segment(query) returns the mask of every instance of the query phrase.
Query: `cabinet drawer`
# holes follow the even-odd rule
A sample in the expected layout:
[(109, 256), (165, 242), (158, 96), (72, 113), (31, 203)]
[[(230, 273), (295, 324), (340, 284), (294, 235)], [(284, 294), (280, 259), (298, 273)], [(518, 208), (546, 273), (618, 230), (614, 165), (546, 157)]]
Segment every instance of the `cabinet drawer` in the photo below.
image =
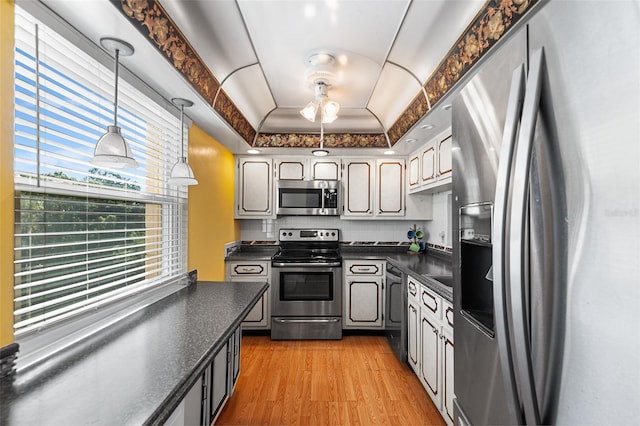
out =
[(268, 273), (268, 265), (265, 263), (257, 263), (230, 263), (230, 276), (266, 276)]
[(420, 301), (421, 285), (410, 276), (409, 276), (407, 280), (407, 294), (409, 299), (415, 301), (415, 303), (419, 305)]
[(355, 262), (345, 262), (345, 274), (350, 275), (361, 275), (378, 276), (382, 276), (384, 272), (384, 267), (383, 263)]
[(420, 298), (420, 303), (421, 309), (425, 309), (433, 315), (438, 319), (442, 318), (441, 317), (442, 306), (442, 298), (423, 285), (421, 285)]

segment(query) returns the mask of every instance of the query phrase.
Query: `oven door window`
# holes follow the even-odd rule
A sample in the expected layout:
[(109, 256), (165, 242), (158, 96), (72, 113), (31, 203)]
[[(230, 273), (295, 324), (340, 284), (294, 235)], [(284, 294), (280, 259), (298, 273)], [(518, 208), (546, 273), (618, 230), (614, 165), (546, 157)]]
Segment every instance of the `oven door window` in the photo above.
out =
[(280, 301), (334, 301), (333, 286), (333, 272), (283, 272), (280, 273)]
[(282, 208), (322, 208), (322, 189), (280, 189), (279, 196), (279, 206)]

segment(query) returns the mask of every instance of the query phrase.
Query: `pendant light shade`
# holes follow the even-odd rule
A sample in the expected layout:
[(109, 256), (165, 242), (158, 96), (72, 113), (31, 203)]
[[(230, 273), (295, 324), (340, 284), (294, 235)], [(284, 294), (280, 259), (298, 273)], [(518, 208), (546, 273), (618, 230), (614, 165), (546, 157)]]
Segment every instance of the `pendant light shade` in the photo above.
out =
[(133, 46), (121, 40), (112, 38), (103, 38), (99, 41), (103, 47), (110, 52), (115, 54), (115, 84), (114, 107), (114, 124), (107, 127), (107, 132), (100, 138), (96, 144), (93, 157), (91, 163), (98, 166), (113, 168), (136, 168), (138, 165), (126, 140), (122, 137), (120, 127), (117, 126), (118, 90), (119, 56), (129, 56), (133, 54), (134, 50)]
[(172, 185), (196, 185), (199, 183), (195, 178), (192, 170), (188, 164), (185, 157), (181, 157), (178, 162), (176, 162), (172, 168), (170, 176), (168, 183)]
[(181, 115), (181, 145), (182, 155), (179, 160), (173, 166), (168, 180), (168, 184), (180, 186), (197, 185), (198, 181), (196, 180), (193, 172), (187, 162), (186, 157), (184, 154), (184, 108), (192, 106), (194, 102), (181, 98), (173, 98), (172, 101), (173, 104), (180, 107)]

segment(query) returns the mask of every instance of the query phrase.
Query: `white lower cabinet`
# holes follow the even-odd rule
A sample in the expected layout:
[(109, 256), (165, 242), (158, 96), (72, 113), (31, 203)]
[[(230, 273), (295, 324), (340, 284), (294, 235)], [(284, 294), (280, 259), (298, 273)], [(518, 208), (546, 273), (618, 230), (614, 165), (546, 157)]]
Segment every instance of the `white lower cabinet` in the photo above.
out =
[(343, 329), (380, 329), (384, 327), (384, 285), (385, 277), (384, 273), (385, 261), (363, 261), (347, 260), (344, 262)]
[(420, 285), (414, 281), (410, 276), (408, 282), (407, 295), (408, 293), (408, 323), (408, 362), (413, 370), (418, 376), (420, 375), (419, 362), (420, 329), (419, 326), (420, 320), (419, 291)]
[(178, 426), (197, 425), (209, 425), (214, 423), (228, 399), (232, 394), (240, 372), (241, 327), (238, 327), (221, 348), (219, 348), (210, 364), (205, 369), (200, 379), (194, 384), (178, 406), (167, 420), (164, 425)]
[(409, 276), (407, 281), (408, 307), (408, 362), (419, 378), (425, 389), (440, 412), (447, 424), (453, 425), (453, 401), (454, 397), (453, 380), (453, 356), (454, 352), (453, 329), (453, 310), (451, 304), (426, 286), (420, 283), (413, 277)]
[[(226, 280), (234, 282), (270, 282), (270, 261), (252, 260), (244, 261), (237, 261), (227, 261), (226, 266)], [(257, 302), (245, 318), (242, 324), (244, 329), (269, 329), (271, 324), (271, 316), (270, 297), (271, 289), (269, 288)]]

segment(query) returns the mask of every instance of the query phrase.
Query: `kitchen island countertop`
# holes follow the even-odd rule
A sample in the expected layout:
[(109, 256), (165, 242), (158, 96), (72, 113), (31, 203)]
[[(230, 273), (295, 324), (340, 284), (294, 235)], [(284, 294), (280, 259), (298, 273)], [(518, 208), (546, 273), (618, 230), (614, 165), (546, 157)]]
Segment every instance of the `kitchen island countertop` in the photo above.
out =
[(35, 424), (74, 425), (88, 424), (99, 425), (156, 424), (165, 422), (222, 346), (268, 287), (267, 283), (253, 283), (207, 282), (199, 281), (141, 309), (96, 335), (87, 339), (38, 366), (16, 374), (12, 381), (3, 381), (0, 390), (0, 424), (7, 425)]

